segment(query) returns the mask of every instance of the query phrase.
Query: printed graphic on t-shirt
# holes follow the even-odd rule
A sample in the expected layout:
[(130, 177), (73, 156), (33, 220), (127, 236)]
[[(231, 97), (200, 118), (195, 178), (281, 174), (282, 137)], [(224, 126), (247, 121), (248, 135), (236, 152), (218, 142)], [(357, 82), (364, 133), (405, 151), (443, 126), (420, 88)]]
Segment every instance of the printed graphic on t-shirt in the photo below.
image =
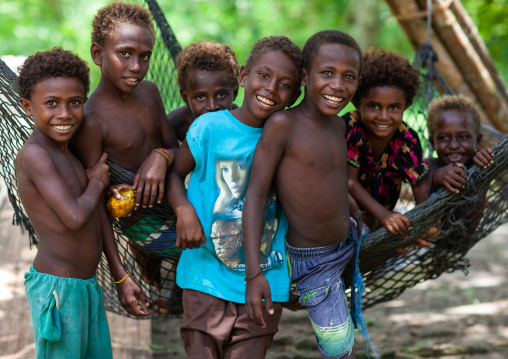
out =
[[(219, 160), (216, 164), (215, 178), (219, 189), (219, 195), (215, 203), (211, 237), (217, 256), (229, 269), (241, 271), (245, 271), (245, 261), (243, 245), (242, 224), (242, 210), (250, 172), (249, 164), (241, 161), (227, 160)], [(268, 198), (265, 214), (263, 232), (261, 240), (260, 264), (263, 269), (268, 269), (281, 266), (283, 259), (281, 253), (271, 250), (272, 241), (278, 225), (276, 215), (277, 211), (275, 193), (271, 191)]]

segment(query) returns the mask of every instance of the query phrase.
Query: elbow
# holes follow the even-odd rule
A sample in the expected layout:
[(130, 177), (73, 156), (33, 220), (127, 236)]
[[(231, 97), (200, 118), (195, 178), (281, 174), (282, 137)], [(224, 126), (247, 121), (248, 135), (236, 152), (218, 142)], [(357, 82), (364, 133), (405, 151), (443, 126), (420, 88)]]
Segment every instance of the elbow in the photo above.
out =
[(81, 216), (76, 214), (72, 216), (65, 221), (66, 226), (70, 229), (75, 231), (80, 230), (82, 229), (87, 222), (86, 218), (84, 218)]

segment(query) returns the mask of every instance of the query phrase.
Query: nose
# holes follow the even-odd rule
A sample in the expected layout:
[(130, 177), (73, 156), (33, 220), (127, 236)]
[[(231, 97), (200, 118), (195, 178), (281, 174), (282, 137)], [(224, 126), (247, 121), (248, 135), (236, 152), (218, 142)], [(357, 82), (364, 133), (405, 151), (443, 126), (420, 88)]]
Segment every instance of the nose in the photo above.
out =
[(266, 85), (266, 90), (270, 93), (274, 93), (276, 90), (277, 84), (277, 80), (275, 79), (271, 79)]
[(217, 100), (213, 97), (208, 99), (206, 106), (206, 110), (209, 112), (213, 112), (219, 110), (219, 104)]
[(59, 106), (59, 110), (57, 116), (58, 119), (67, 120), (71, 118), (71, 112), (68, 105), (61, 104), (63, 105)]
[(459, 142), (455, 136), (451, 137), (451, 138), (449, 142), (449, 145), (447, 145), (451, 148), (458, 148), (459, 146)]
[(387, 119), (389, 118), (388, 111), (387, 109), (382, 109), (380, 112), (378, 117), (381, 119)]
[(129, 71), (133, 72), (134, 73), (138, 73), (140, 70), (140, 65), (139, 58), (132, 56), (132, 59), (129, 64)]
[(339, 90), (344, 89), (344, 83), (340, 77), (339, 76), (335, 76), (333, 80), (330, 83), (330, 88), (334, 90)]

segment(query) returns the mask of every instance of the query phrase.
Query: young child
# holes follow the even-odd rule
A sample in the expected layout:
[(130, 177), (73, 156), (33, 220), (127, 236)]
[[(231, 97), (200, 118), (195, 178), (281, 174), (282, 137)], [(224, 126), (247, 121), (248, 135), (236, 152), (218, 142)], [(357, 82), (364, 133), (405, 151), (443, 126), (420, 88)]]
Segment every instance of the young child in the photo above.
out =
[[(100, 67), (101, 75), (99, 83), (86, 105), (83, 124), (72, 140), (72, 148), (86, 168), (90, 168), (105, 151), (111, 166), (135, 173), (133, 183), (129, 183), (136, 191), (136, 206), (152, 207), (156, 201), (160, 204), (164, 197), (164, 187), (166, 174), (178, 145), (177, 140), (166, 118), (164, 107), (159, 91), (155, 84), (143, 80), (149, 68), (150, 58), (155, 39), (154, 30), (149, 11), (137, 4), (122, 2), (115, 2), (99, 10), (93, 21), (91, 53), (94, 63)], [(150, 215), (138, 209), (129, 219), (130, 233), (138, 233), (144, 237), (131, 235), (131, 239), (141, 244), (145, 241), (157, 248), (163, 246), (168, 247), (174, 244), (170, 234), (153, 240), (144, 228), (163, 228), (165, 219)], [(160, 288), (160, 269), (161, 258), (131, 246), (146, 282)], [(114, 189), (115, 195), (119, 197), (118, 189)]]
[(458, 193), (467, 183), (467, 175), (462, 167), (470, 168), (474, 163), (484, 169), (493, 163), (492, 157), (494, 152), (489, 148), (480, 149), (482, 135), (480, 131), (480, 117), (474, 106), (473, 102), (468, 98), (462, 95), (454, 96), (446, 95), (432, 101), (429, 106), (428, 115), (428, 129), (430, 142), (439, 157), (425, 159), (429, 165), (429, 179), (432, 193), (443, 185), (448, 191)]
[(107, 258), (112, 275), (117, 285), (118, 296), (125, 310), (131, 315), (148, 315), (146, 310), (137, 307), (136, 296), (148, 305), (146, 298), (137, 284), (124, 269), (120, 261), (110, 226), (103, 225), (106, 215), (104, 206), (99, 204), (102, 192), (109, 185), (109, 169), (105, 162), (108, 155), (104, 154), (86, 173), (80, 162), (68, 149), (68, 141), (80, 125), (83, 115), (83, 108), (89, 88), (89, 69), (86, 63), (73, 54), (57, 47), (46, 52), (39, 52), (29, 57), (21, 68), (18, 83), (21, 104), (28, 116), (33, 118), (34, 130), (16, 157), (16, 172), (20, 199), (39, 237), (38, 251), (29, 272), (25, 274), (25, 288), (31, 311), (37, 354), (37, 358), (112, 358), (110, 335), (101, 291), (95, 275), (103, 250)]
[(231, 109), (238, 93), (238, 86), (239, 65), (234, 53), (229, 46), (212, 41), (197, 41), (186, 47), (178, 56), (176, 62), (178, 75), (177, 79), (181, 95), (186, 105), (172, 111), (166, 115), (179, 141), (183, 142), (186, 134), (194, 119), (205, 113), (222, 110)]
[(398, 53), (371, 49), (363, 57), (364, 65), (361, 82), (352, 100), (357, 110), (345, 115), (346, 127), (346, 140), (348, 147), (348, 161), (349, 191), (354, 203), (352, 210), (358, 209), (365, 211), (364, 220), (373, 231), (380, 225), (392, 233), (402, 233), (412, 225), (405, 215), (392, 211), (399, 197), (402, 180), (411, 185), (416, 204), (423, 203), (429, 191), (428, 182), (423, 179), (429, 169), (422, 157), (423, 155), (418, 136), (403, 120), (404, 111), (411, 105), (419, 87), (419, 71)]
[(300, 303), (306, 307), (316, 334), (319, 350), (325, 358), (353, 358), (354, 328), (344, 295), (345, 288), (341, 275), (346, 265), (353, 256), (355, 244), (355, 230), (351, 225), (348, 205), (347, 152), (344, 123), (337, 115), (352, 98), (360, 81), (362, 62), (361, 50), (355, 40), (347, 34), (339, 31), (328, 30), (317, 33), (308, 39), (303, 49), (303, 67), (302, 84), (305, 88), (305, 96), (299, 105), (291, 109), (274, 113), (267, 122), (255, 151), (249, 185), (244, 206), (243, 222), (246, 263), (246, 302), (248, 316), (259, 325), (265, 325), (266, 317), (261, 315), (265, 306), (269, 307), (276, 286), (266, 281), (260, 266), (260, 243), (262, 239), (265, 203), (273, 181), (278, 199), (287, 218), (289, 226), (286, 241), (286, 248), (290, 265), (291, 281), (295, 281), (300, 295)]
[[(168, 198), (177, 215), (177, 246), (184, 249), (177, 268), (177, 283), (183, 290), (184, 317), (180, 331), (187, 356), (194, 358), (263, 358), (277, 330), (282, 310), (281, 303), (276, 303), (263, 313), (266, 327), (262, 328), (251, 322), (246, 315), (245, 300), (245, 263), (242, 245), (241, 222), (242, 205), (253, 153), (266, 119), (274, 112), (294, 103), (299, 94), (301, 58), (301, 50), (286, 37), (270, 37), (259, 40), (254, 46), (246, 63), (240, 70), (240, 85), (246, 89), (242, 106), (231, 111), (227, 110), (205, 114), (194, 121), (187, 134), (169, 176)], [(275, 203), (269, 203), (266, 213), (266, 221), (271, 226), (267, 230), (270, 242), (262, 266), (269, 281), (274, 284), (273, 299), (277, 302), (288, 301), (289, 283), (287, 269), (284, 263), (284, 241), (287, 225)], [(192, 171), (187, 196), (184, 189), (184, 177)]]

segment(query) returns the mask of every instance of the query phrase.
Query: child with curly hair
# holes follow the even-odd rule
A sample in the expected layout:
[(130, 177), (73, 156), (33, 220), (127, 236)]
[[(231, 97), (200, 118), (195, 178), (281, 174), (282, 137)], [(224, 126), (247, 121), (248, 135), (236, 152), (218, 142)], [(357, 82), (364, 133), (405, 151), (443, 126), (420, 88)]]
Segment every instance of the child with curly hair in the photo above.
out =
[(29, 57), (22, 66), (18, 79), (18, 88), (21, 104), (27, 115), (33, 117), (34, 129), (16, 157), (16, 173), (20, 199), (38, 235), (39, 241), (37, 254), (29, 272), (25, 274), (25, 289), (31, 311), (37, 358), (112, 358), (111, 342), (102, 294), (95, 274), (103, 252), (107, 258), (112, 276), (117, 284), (118, 297), (126, 311), (132, 315), (148, 315), (147, 310), (137, 307), (136, 296), (147, 306), (147, 301), (139, 286), (122, 266), (105, 209), (101, 202), (101, 195), (109, 183), (109, 169), (105, 162), (108, 154), (103, 153), (86, 173), (80, 161), (68, 150), (68, 142), (81, 124), (84, 106), (89, 88), (89, 68), (79, 57), (59, 47), (45, 52), (39, 52)]
[[(136, 205), (138, 209), (129, 219), (128, 224), (132, 250), (140, 267), (143, 278), (146, 282), (160, 288), (160, 270), (161, 257), (149, 253), (158, 249), (174, 246), (174, 232), (165, 233), (153, 239), (145, 228), (156, 229), (165, 228), (165, 219), (152, 214), (157, 208), (149, 213), (137, 206), (152, 207), (161, 203), (164, 199), (166, 173), (171, 164), (179, 143), (166, 118), (166, 114), (159, 90), (156, 85), (144, 79), (148, 71), (155, 38), (155, 34), (150, 12), (138, 4), (123, 2), (114, 2), (98, 10), (93, 20), (91, 55), (94, 62), (101, 70), (101, 77), (97, 87), (86, 104), (82, 126), (73, 138), (71, 145), (73, 150), (86, 168), (92, 166), (103, 152), (107, 152), (111, 168), (132, 172), (133, 183), (123, 184), (113, 183), (120, 186), (112, 189), (116, 196), (120, 199), (119, 188), (132, 187), (136, 192)], [(133, 245), (134, 242), (138, 243), (143, 249)]]
[(172, 111), (166, 115), (179, 141), (183, 142), (190, 126), (195, 119), (204, 113), (235, 108), (233, 102), (237, 97), (239, 85), (238, 81), (239, 71), (239, 65), (234, 52), (229, 46), (212, 41), (198, 41), (187, 46), (178, 56), (176, 62), (178, 75), (177, 79), (181, 96), (186, 105)]
[[(300, 93), (301, 49), (285, 36), (262, 38), (254, 46), (246, 63), (240, 70), (240, 85), (245, 87), (245, 96), (241, 108), (207, 113), (196, 119), (190, 127), (169, 176), (168, 198), (177, 215), (177, 246), (183, 250), (177, 269), (177, 283), (183, 290), (182, 300), (184, 311), (180, 332), (188, 358), (264, 358), (276, 332), (282, 312), (282, 303), (289, 299), (289, 280), (284, 252), (284, 238), (288, 226), (276, 203), (270, 203), (265, 214), (266, 232), (270, 232), (265, 253), (269, 253), (262, 264), (265, 275), (272, 288), (273, 304), (262, 313), (266, 325), (262, 327), (257, 325), (248, 318), (245, 302), (245, 261), (241, 225), (243, 201), (255, 146), (261, 135), (266, 119), (276, 111), (283, 110), (294, 102)], [(184, 179), (192, 170), (188, 190), (184, 189)]]
[(352, 100), (357, 110), (343, 116), (346, 123), (346, 140), (348, 147), (348, 186), (351, 197), (350, 206), (352, 211), (359, 209), (366, 212), (363, 218), (371, 230), (375, 230), (379, 224), (392, 233), (402, 233), (411, 226), (409, 219), (402, 214), (393, 211), (400, 194), (402, 180), (411, 185), (416, 204), (426, 201), (426, 195), (429, 191), (428, 182), (423, 180), (428, 171), (428, 166), (424, 159), (418, 135), (403, 120), (404, 111), (411, 105), (419, 87), (419, 71), (398, 53), (371, 49), (363, 55), (364, 65), (361, 82)]
[(429, 106), (427, 123), (430, 143), (437, 154), (438, 158), (430, 158), (426, 160), (429, 165), (429, 182), (431, 186), (431, 191), (436, 192), (442, 185), (451, 192), (457, 193), (467, 184), (466, 180), (467, 176), (463, 168), (470, 168), (474, 163), (484, 169), (493, 163), (493, 150), (487, 147), (480, 150), (482, 136), (480, 129), (480, 116), (475, 107), (473, 101), (462, 95), (454, 96), (446, 95), (432, 101)]

